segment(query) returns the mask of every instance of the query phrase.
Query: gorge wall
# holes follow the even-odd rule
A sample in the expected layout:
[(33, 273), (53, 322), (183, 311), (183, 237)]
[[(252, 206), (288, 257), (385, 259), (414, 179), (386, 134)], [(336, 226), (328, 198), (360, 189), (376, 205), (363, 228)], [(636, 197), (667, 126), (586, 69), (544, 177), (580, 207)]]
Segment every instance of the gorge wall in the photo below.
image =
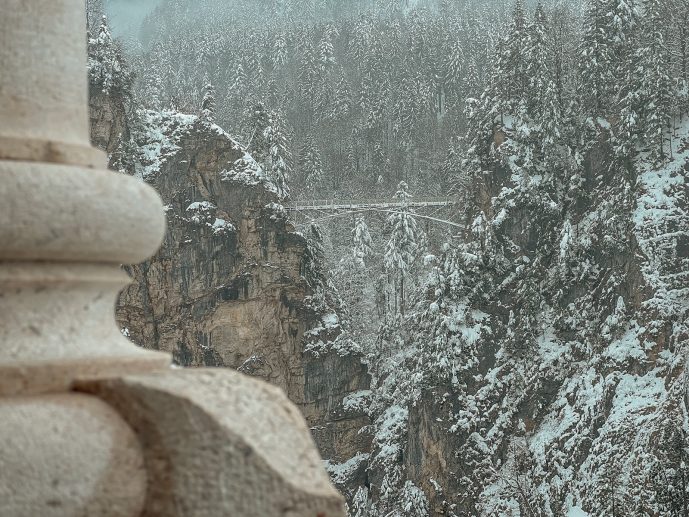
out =
[(192, 115), (132, 109), (126, 96), (117, 91), (105, 92), (92, 85), (91, 100), (91, 122), (93, 143), (109, 152), (111, 167), (141, 177), (156, 188), (166, 205), (168, 231), (161, 249), (150, 261), (129, 270), (134, 282), (120, 296), (116, 314), (124, 333), (141, 346), (171, 352), (177, 365), (189, 367), (204, 366), (233, 368), (281, 387), (303, 411), (323, 456), (335, 465), (368, 451), (370, 439), (358, 431), (370, 422), (365, 411), (344, 405), (344, 401), (369, 389), (370, 378), (358, 352), (339, 340), (341, 330), (337, 304), (323, 288), (324, 280), (309, 241), (294, 229), (280, 204), (274, 187), (254, 160), (218, 126)]

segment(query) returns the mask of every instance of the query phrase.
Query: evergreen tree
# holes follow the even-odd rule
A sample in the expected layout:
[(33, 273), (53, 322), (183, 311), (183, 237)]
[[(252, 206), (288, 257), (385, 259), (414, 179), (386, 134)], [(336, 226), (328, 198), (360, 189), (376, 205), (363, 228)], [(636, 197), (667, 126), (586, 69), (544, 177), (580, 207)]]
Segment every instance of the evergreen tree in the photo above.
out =
[(545, 11), (541, 2), (536, 5), (533, 22), (528, 28), (526, 48), (527, 74), (529, 81), (527, 93), (527, 104), (529, 113), (533, 119), (540, 120), (543, 114), (544, 101), (543, 97), (552, 79), (552, 74), (549, 42), (548, 37), (548, 28)]
[(521, 111), (527, 89), (528, 81), (526, 46), (528, 40), (527, 23), (523, 0), (516, 0), (512, 19), (503, 51), (504, 55), (499, 58), (499, 69), (498, 74), (504, 87), (502, 92), (509, 113), (516, 114)]
[(215, 102), (215, 89), (212, 84), (213, 83), (208, 82), (204, 88), (204, 93), (202, 102), (201, 107), (201, 114), (203, 119), (208, 122), (212, 122), (214, 121), (216, 105)]
[(308, 100), (312, 99), (315, 95), (315, 86), (317, 85), (319, 76), (319, 64), (314, 47), (309, 39), (305, 43), (299, 69), (299, 81), (302, 98)]
[(288, 184), (291, 170), (290, 166), (291, 162), (291, 155), (288, 142), (288, 136), (290, 133), (286, 127), (281, 116), (277, 112), (273, 112), (270, 117), (268, 126), (264, 131), (264, 137), (270, 148), (270, 175), (271, 179), (276, 185), (280, 198), (285, 200), (289, 195), (289, 189)]
[(370, 512), (371, 502), (369, 497), (368, 490), (364, 487), (359, 487), (355, 495), (351, 506), (349, 510), (349, 514), (353, 517), (366, 517), (370, 516)]
[(654, 466), (652, 476), (656, 497), (662, 506), (663, 514), (674, 517), (683, 517), (689, 514), (689, 442), (686, 429), (678, 427), (665, 430), (660, 438), (664, 443), (663, 452), (664, 458)]
[(155, 68), (152, 68), (149, 72), (144, 81), (143, 94), (145, 104), (148, 108), (159, 111), (163, 108), (162, 95), (162, 82), (159, 74)]
[(550, 160), (550, 166), (554, 165), (553, 160), (553, 153), (560, 137), (560, 129), (563, 124), (562, 115), (555, 74), (555, 63), (552, 43), (549, 38), (549, 28), (543, 4), (539, 2), (536, 8), (533, 22), (529, 28), (528, 35), (527, 52), (529, 84), (527, 98), (527, 104), (529, 115), (540, 131), (539, 137), (541, 152), (545, 160)]
[(353, 230), (353, 242), (354, 240), (353, 254), (356, 260), (359, 261), (362, 266), (365, 265), (365, 260), (373, 254), (372, 247), (373, 243), (369, 231), (368, 227), (363, 217), (357, 217), (355, 223), (355, 227)]
[(273, 66), (276, 71), (279, 71), (283, 69), (287, 62), (287, 43), (284, 35), (281, 31), (275, 38), (273, 45)]
[(338, 122), (347, 120), (351, 113), (352, 106), (350, 89), (345, 76), (344, 72), (341, 72), (334, 92), (332, 115), (333, 119)]
[(583, 86), (587, 94), (583, 101), (588, 113), (595, 116), (605, 116), (611, 103), (611, 93), (614, 81), (613, 69), (614, 57), (607, 35), (607, 23), (606, 0), (588, 0), (584, 20), (584, 30), (580, 53), (581, 57), (581, 72)]
[(247, 84), (248, 80), (244, 68), (243, 64), (239, 62), (236, 67), (232, 84), (229, 89), (236, 95), (242, 95), (245, 91)]
[(460, 40), (454, 39), (448, 46), (445, 51), (445, 63), (444, 67), (445, 74), (444, 81), (448, 89), (455, 96), (459, 94), (462, 84), (465, 79), (463, 72), (464, 63), (466, 61)]
[(408, 185), (402, 180), (394, 197), (403, 204), (388, 219), (390, 234), (383, 259), (383, 268), (386, 278), (388, 290), (388, 314), (395, 317), (399, 314), (404, 315), (406, 306), (406, 295), (409, 288), (408, 284), (412, 268), (417, 258), (419, 230), (415, 219), (408, 205), (411, 195), (408, 191)]
[(90, 84), (99, 87), (106, 94), (112, 91), (127, 92), (130, 88), (132, 79), (129, 71), (124, 62), (120, 48), (113, 40), (108, 25), (107, 19), (104, 14), (101, 19), (101, 23), (96, 37), (89, 39), (88, 52), (88, 65)]
[(89, 32), (96, 32), (98, 29), (100, 23), (101, 25), (105, 10), (103, 0), (86, 0), (87, 28)]
[(479, 96), (481, 91), (483, 90), (479, 74), (476, 63), (476, 59), (473, 57), (468, 59), (467, 72), (462, 84), (463, 88), (463, 95), (465, 99)]
[(312, 194), (319, 188), (323, 189), (323, 169), (320, 154), (312, 139), (308, 138), (301, 150), (299, 163), (302, 182), (308, 193)]
[(671, 123), (673, 107), (673, 87), (669, 72), (670, 56), (665, 35), (666, 19), (660, 0), (645, 0), (643, 5), (644, 13), (642, 28), (641, 44), (638, 52), (639, 62), (639, 68), (636, 75), (640, 78), (643, 92), (641, 96), (640, 102), (644, 108), (644, 134), (647, 143), (650, 148), (650, 157), (652, 162), (658, 165), (662, 164), (668, 156), (666, 147), (667, 133)]
[(257, 103), (249, 110), (248, 119), (244, 125), (247, 129), (247, 150), (260, 165), (265, 168), (271, 154), (271, 145), (272, 121), (263, 103)]
[(322, 72), (325, 73), (329, 72), (336, 63), (334, 53), (334, 47), (331, 39), (336, 35), (332, 26), (328, 25), (324, 31), (319, 44), (319, 62)]

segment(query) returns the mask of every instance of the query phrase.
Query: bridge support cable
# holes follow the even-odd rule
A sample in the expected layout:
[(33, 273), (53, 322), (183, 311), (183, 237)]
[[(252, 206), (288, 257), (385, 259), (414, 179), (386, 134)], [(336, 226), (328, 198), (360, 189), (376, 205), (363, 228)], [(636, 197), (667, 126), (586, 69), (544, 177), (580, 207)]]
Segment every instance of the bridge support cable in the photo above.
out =
[(328, 219), (370, 212), (380, 213), (399, 214), (405, 213), (410, 216), (415, 218), (428, 220), (442, 224), (464, 229), (465, 225), (434, 217), (413, 212), (403, 212), (395, 210), (372, 208), (361, 208), (354, 210), (340, 211), (330, 214), (314, 218), (315, 217), (310, 217), (305, 213), (309, 210), (302, 210), (301, 208), (292, 210), (292, 211), (300, 214), (310, 221), (318, 222)]

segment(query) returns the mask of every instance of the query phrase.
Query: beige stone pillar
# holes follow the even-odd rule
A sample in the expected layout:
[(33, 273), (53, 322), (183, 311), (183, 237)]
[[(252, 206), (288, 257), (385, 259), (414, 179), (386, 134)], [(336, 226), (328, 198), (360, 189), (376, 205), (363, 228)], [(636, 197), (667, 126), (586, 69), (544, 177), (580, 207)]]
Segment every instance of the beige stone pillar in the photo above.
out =
[(0, 515), (6, 517), (149, 516), (180, 517), (233, 515), (338, 517), (344, 515), (342, 499), (329, 482), (307, 428), (295, 407), (275, 388), (233, 372), (219, 370), (171, 371), (169, 355), (137, 348), (121, 335), (114, 318), (115, 297), (128, 280), (119, 265), (141, 262), (156, 252), (165, 231), (162, 204), (154, 190), (136, 179), (104, 170), (105, 156), (90, 146), (88, 129), (84, 0), (0, 0)]
[(166, 355), (137, 348), (122, 337), (114, 321), (113, 308), (119, 291), (128, 281), (119, 264), (143, 261), (155, 252), (162, 239), (165, 223), (160, 199), (152, 189), (133, 178), (106, 171), (104, 154), (89, 145), (84, 4), (79, 0), (0, 0), (0, 207), (0, 394), (23, 394), (65, 390), (78, 378), (166, 368), (170, 361)]

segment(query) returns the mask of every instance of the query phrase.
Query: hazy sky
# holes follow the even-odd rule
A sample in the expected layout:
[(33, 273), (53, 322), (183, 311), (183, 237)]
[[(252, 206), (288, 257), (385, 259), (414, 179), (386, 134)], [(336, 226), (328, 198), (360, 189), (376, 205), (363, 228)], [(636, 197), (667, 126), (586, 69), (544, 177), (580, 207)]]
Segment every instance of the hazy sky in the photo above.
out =
[(114, 35), (120, 37), (136, 36), (136, 32), (139, 28), (141, 22), (147, 14), (155, 8), (162, 0), (105, 0), (105, 5), (109, 20), (109, 24)]

